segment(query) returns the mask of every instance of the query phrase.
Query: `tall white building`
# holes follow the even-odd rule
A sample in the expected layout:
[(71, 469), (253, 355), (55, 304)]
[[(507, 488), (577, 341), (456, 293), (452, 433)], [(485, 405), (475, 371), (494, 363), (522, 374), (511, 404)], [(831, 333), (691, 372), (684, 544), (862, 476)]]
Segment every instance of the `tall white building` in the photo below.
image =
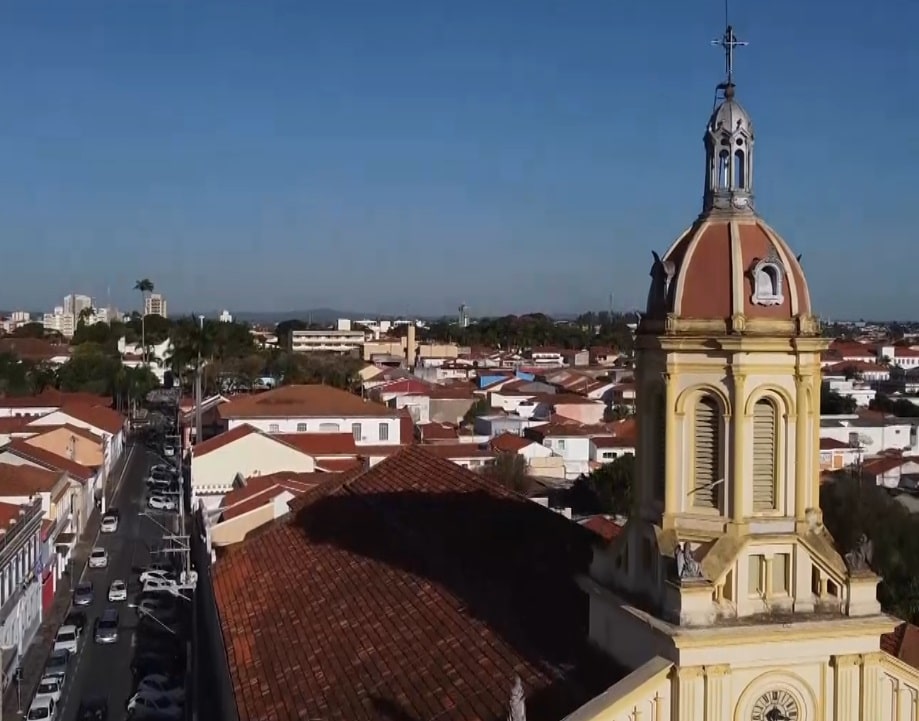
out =
[(158, 293), (152, 293), (145, 298), (145, 304), (144, 311), (145, 315), (159, 315), (166, 319), (167, 316), (167, 302), (164, 296)]
[(233, 316), (228, 310), (224, 309), (219, 316), (219, 322), (224, 323), (233, 323)]
[(93, 307), (93, 302), (90, 296), (79, 294), (71, 294), (64, 297), (63, 313), (73, 315), (78, 317), (81, 311), (88, 309)]

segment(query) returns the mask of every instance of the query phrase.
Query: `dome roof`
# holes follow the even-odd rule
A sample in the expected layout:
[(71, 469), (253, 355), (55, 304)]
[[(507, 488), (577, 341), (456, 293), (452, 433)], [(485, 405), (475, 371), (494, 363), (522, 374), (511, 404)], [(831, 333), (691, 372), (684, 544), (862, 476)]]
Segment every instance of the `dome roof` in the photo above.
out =
[(726, 332), (760, 331), (801, 333), (801, 319), (807, 319), (806, 326), (811, 326), (811, 307), (808, 286), (799, 261), (784, 240), (757, 216), (752, 214), (729, 217), (703, 215), (694, 225), (681, 235), (661, 259), (655, 254), (647, 311), (643, 321), (646, 330), (667, 320), (704, 321), (703, 324), (683, 324), (687, 329), (694, 325), (708, 333), (719, 330), (712, 321), (722, 322)]

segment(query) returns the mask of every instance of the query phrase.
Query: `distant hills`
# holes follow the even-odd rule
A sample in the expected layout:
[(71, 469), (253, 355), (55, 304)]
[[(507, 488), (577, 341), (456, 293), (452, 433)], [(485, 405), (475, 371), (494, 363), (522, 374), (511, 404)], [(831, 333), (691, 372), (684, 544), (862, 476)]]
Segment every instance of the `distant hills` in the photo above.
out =
[[(348, 311), (329, 308), (316, 308), (314, 309), (296, 310), (272, 312), (251, 312), (243, 311), (231, 313), (235, 319), (251, 323), (268, 324), (276, 324), (285, 320), (297, 319), (322, 324), (333, 323), (339, 319), (344, 318), (355, 320), (359, 319), (394, 318), (399, 317), (373, 313)], [(219, 312), (207, 315), (218, 316)]]

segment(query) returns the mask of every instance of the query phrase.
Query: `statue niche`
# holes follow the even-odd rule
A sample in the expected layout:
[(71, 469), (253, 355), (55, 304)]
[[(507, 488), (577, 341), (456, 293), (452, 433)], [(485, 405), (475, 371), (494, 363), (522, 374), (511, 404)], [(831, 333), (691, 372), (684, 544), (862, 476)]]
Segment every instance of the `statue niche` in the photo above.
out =
[(662, 260), (656, 252), (652, 251), (653, 262), (650, 274), (652, 281), (649, 291), (646, 310), (646, 315), (659, 318), (664, 317), (668, 311), (668, 303), (672, 280), (675, 274), (675, 266), (673, 262)]

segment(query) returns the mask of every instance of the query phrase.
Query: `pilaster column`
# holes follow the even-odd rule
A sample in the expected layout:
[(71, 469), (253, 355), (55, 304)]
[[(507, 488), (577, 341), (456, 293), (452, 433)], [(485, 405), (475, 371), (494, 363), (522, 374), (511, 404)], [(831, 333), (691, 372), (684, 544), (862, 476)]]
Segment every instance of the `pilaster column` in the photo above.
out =
[(705, 719), (705, 695), (703, 667), (694, 667), (678, 668), (676, 672), (677, 683), (676, 696), (677, 710), (676, 719)]
[(812, 477), (810, 507), (817, 509), (820, 505), (820, 407), (821, 379), (820, 374), (813, 374), (811, 378), (811, 400), (810, 415), (811, 444), (810, 452), (812, 467), (811, 479)]
[(705, 721), (730, 721), (731, 709), (731, 696), (728, 685), (730, 672), (730, 666), (725, 664), (704, 667), (706, 694), (705, 709), (706, 707)]
[(869, 719), (876, 715), (881, 707), (881, 683), (880, 652), (864, 654), (861, 659), (861, 687), (862, 719)]
[[(810, 379), (807, 375), (797, 374), (796, 379), (795, 452), (794, 470), (795, 496), (795, 516), (797, 521), (804, 521), (810, 496), (808, 492), (811, 483), (819, 483), (819, 479), (809, 478), (811, 468), (811, 464), (805, 462), (807, 458), (808, 435), (810, 431), (809, 414), (807, 404), (807, 389)], [(819, 461), (819, 447), (815, 452)]]
[(733, 375), (733, 392), (731, 421), (733, 426), (732, 441), (729, 445), (732, 464), (731, 494), (732, 498), (732, 517), (735, 523), (742, 523), (745, 516), (745, 438), (745, 390), (746, 374), (734, 370)]
[(836, 712), (836, 718), (842, 721), (849, 719), (847, 715), (859, 708), (860, 696), (860, 656), (855, 654), (833, 656), (832, 663), (834, 670), (834, 704)]
[[(679, 504), (681, 493), (677, 486), (678, 464), (677, 444), (676, 403), (676, 391), (673, 376), (668, 373), (664, 373), (663, 378), (665, 386), (665, 421), (664, 425), (665, 437), (663, 445), (666, 450), (664, 469), (664, 493), (665, 499), (664, 515), (672, 515), (681, 511)], [(659, 429), (660, 424), (656, 424)]]

